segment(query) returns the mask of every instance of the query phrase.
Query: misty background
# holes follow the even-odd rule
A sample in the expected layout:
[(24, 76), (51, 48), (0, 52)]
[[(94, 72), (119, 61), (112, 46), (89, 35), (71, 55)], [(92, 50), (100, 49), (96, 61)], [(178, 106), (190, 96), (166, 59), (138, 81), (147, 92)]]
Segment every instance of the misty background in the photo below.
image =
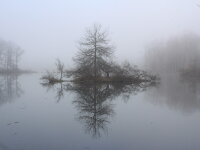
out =
[(200, 13), (199, 0), (150, 0), (108, 0), (110, 1), (103, 0), (99, 1), (89, 0), (76, 0), (72, 1), (66, 0), (33, 0), (20, 0), (16, 1), (8, 0), (0, 0), (0, 38), (7, 41), (11, 41), (19, 45), (24, 51), (20, 64), (20, 67), (24, 69), (32, 69), (38, 71), (54, 68), (54, 59), (59, 58), (65, 63), (66, 68), (70, 67), (73, 63), (71, 58), (78, 52), (77, 45), (78, 40), (83, 36), (86, 27), (88, 27), (95, 23), (99, 23), (109, 30), (112, 43), (115, 45), (116, 49), (115, 56), (118, 61), (128, 60), (130, 62), (138, 65), (143, 66), (145, 54), (145, 50), (148, 49), (152, 42), (159, 41), (164, 41), (172, 37), (190, 33), (200, 35)]

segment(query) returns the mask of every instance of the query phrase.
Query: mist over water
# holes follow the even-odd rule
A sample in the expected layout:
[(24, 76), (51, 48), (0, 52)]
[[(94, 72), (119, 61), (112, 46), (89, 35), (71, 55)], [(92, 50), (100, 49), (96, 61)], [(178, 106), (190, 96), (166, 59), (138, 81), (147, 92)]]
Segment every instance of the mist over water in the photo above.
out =
[(200, 62), (200, 38), (198, 35), (190, 33), (191, 34), (184, 34), (177, 37), (171, 37), (169, 40), (165, 41), (158, 42), (151, 45), (149, 49), (147, 49), (145, 59), (146, 66), (153, 71), (161, 74), (172, 73), (180, 73), (187, 70), (190, 71), (195, 71), (199, 70)]
[(94, 150), (154, 150), (158, 149), (165, 150), (200, 150), (200, 129), (200, 16), (200, 1), (196, 0), (117, 0), (85, 1), (77, 0), (71, 1), (61, 0), (53, 1), (49, 0), (11, 1), (0, 1), (0, 138), (0, 150)]
[(190, 79), (191, 80), (186, 80), (178, 75), (176, 74), (170, 74), (163, 76), (162, 80), (160, 84), (157, 88), (150, 92), (146, 92), (149, 93), (146, 97), (147, 101), (155, 105), (157, 105), (163, 107), (167, 107), (171, 110), (176, 111), (183, 114), (184, 115), (189, 115), (199, 111), (200, 110), (199, 101), (200, 103), (199, 95), (200, 97), (199, 89), (200, 83), (199, 81)]
[(146, 47), (153, 41), (165, 41), (169, 38), (187, 33), (192, 32), (198, 35), (200, 32), (199, 26), (200, 26), (198, 0), (170, 0), (166, 1), (162, 0), (150, 0), (152, 1), (143, 0), (139, 1), (135, 0), (123, 0), (125, 1), (118, 0), (102, 1), (98, 2), (90, 0), (86, 1), (74, 0), (76, 1), (63, 1), (65, 0), (54, 1), (40, 0), (30, 1), (21, 0), (20, 2), (0, 1), (0, 16), (1, 20), (0, 37), (1, 38), (7, 41), (11, 41), (17, 44), (25, 51), (20, 64), (23, 68), (27, 69), (31, 68), (36, 71), (42, 71), (45, 69), (52, 69), (54, 64), (53, 60), (59, 58), (69, 67), (73, 64), (71, 58), (77, 53), (77, 43), (85, 29), (87, 27), (95, 23), (99, 23), (109, 30), (112, 41), (116, 47), (116, 57), (119, 62), (127, 60), (136, 65), (142, 65)]

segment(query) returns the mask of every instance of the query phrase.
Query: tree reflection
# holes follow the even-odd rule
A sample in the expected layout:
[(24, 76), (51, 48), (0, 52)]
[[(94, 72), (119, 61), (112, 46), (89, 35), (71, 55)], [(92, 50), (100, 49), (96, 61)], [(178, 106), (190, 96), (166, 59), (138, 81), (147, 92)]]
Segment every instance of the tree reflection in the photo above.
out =
[(131, 94), (137, 94), (137, 93), (145, 90), (149, 87), (153, 85), (149, 83), (138, 84), (118, 83), (97, 84), (99, 83), (86, 83), (82, 84), (68, 83), (66, 84), (60, 83), (58, 84), (43, 84), (43, 86), (47, 87), (47, 91), (51, 89), (56, 90), (56, 94), (55, 98), (58, 103), (64, 96), (64, 91), (67, 92), (71, 92), (75, 93), (76, 97), (73, 101), (73, 103), (78, 111), (78, 115), (77, 119), (84, 125), (86, 133), (88, 133), (93, 136), (92, 137), (96, 138), (101, 137), (102, 132), (103, 133), (107, 133), (108, 129), (108, 125), (110, 121), (110, 118), (114, 115), (113, 102), (114, 99), (119, 96), (122, 96), (122, 99), (127, 101), (129, 98)]
[(23, 90), (22, 90), (20, 85), (18, 81), (18, 75), (14, 75), (15, 74), (11, 75), (5, 76), (0, 76), (0, 105), (2, 105), (6, 103), (11, 102), (15, 99), (20, 97), (23, 93)]
[(76, 106), (79, 112), (79, 116), (78, 118), (85, 126), (86, 132), (90, 133), (93, 137), (100, 137), (102, 132), (106, 132), (107, 130), (107, 125), (109, 124), (109, 120), (112, 116), (114, 113), (112, 99), (113, 101), (116, 97), (121, 96), (125, 99), (128, 100), (129, 96), (132, 94), (136, 94), (141, 91), (145, 90), (150, 85), (144, 84), (137, 84), (139, 85), (132, 84), (119, 83), (111, 84), (80, 84), (74, 85), (70, 88), (69, 86), (68, 89), (73, 91), (76, 92), (77, 96), (75, 100), (73, 102)]
[(64, 92), (67, 91), (66, 87), (67, 85), (62, 83), (56, 84), (42, 83), (42, 86), (46, 88), (48, 93), (51, 89), (52, 90), (56, 92), (55, 98), (57, 103), (62, 99), (64, 98)]
[(113, 115), (113, 110), (112, 106), (111, 101), (106, 100), (110, 98), (111, 98), (112, 93), (110, 87), (109, 89), (109, 85), (98, 85), (96, 84), (92, 85), (78, 85), (72, 89), (76, 91), (77, 95), (76, 99), (73, 102), (76, 106), (79, 112), (79, 116), (78, 118), (85, 126), (86, 132), (90, 133), (93, 137), (100, 137), (101, 135), (101, 131), (106, 131), (107, 129), (107, 124), (110, 122), (108, 121), (110, 116)]
[(158, 88), (152, 91), (149, 91), (147, 95), (146, 96), (148, 97), (148, 101), (154, 104), (159, 105), (163, 105), (173, 110), (175, 110), (184, 114), (191, 114), (197, 111), (200, 111), (200, 84), (199, 80), (195, 79), (187, 78), (180, 77), (179, 75), (173, 74), (170, 76), (162, 77), (162, 79), (161, 83)]

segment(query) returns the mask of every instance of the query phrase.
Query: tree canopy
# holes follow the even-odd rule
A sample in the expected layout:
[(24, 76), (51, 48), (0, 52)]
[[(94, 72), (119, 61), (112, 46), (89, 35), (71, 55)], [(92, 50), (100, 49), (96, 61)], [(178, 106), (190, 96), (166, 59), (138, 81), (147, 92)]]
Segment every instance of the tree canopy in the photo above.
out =
[(83, 37), (80, 41), (79, 44), (79, 50), (76, 56), (73, 60), (74, 60), (76, 64), (75, 75), (78, 77), (82, 76), (93, 77), (95, 78), (100, 76), (110, 69), (109, 66), (113, 56), (113, 51), (114, 47), (110, 44), (110, 41), (108, 37), (108, 32), (102, 28), (102, 26), (98, 24), (96, 24), (92, 26), (93, 27), (87, 29), (84, 36)]

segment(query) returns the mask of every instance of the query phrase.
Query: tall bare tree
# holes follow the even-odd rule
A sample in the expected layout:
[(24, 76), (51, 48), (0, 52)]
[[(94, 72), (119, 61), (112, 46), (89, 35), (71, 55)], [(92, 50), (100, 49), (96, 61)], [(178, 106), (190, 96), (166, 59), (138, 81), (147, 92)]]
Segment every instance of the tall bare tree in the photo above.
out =
[(56, 59), (56, 63), (55, 63), (57, 70), (57, 71), (60, 75), (60, 80), (62, 80), (64, 72), (64, 63), (61, 62), (60, 59)]
[(84, 36), (79, 43), (79, 51), (77, 55), (74, 59), (78, 66), (79, 67), (77, 67), (80, 72), (80, 73), (85, 71), (86, 69), (87, 71), (87, 73), (91, 73), (91, 76), (95, 78), (96, 80), (97, 76), (99, 76), (101, 75), (102, 67), (103, 64), (108, 64), (104, 62), (108, 62), (112, 57), (113, 51), (113, 47), (114, 46), (110, 45), (110, 41), (108, 37), (108, 32), (105, 30), (103, 30), (101, 25), (99, 24), (94, 24), (92, 27), (87, 29), (85, 34)]

